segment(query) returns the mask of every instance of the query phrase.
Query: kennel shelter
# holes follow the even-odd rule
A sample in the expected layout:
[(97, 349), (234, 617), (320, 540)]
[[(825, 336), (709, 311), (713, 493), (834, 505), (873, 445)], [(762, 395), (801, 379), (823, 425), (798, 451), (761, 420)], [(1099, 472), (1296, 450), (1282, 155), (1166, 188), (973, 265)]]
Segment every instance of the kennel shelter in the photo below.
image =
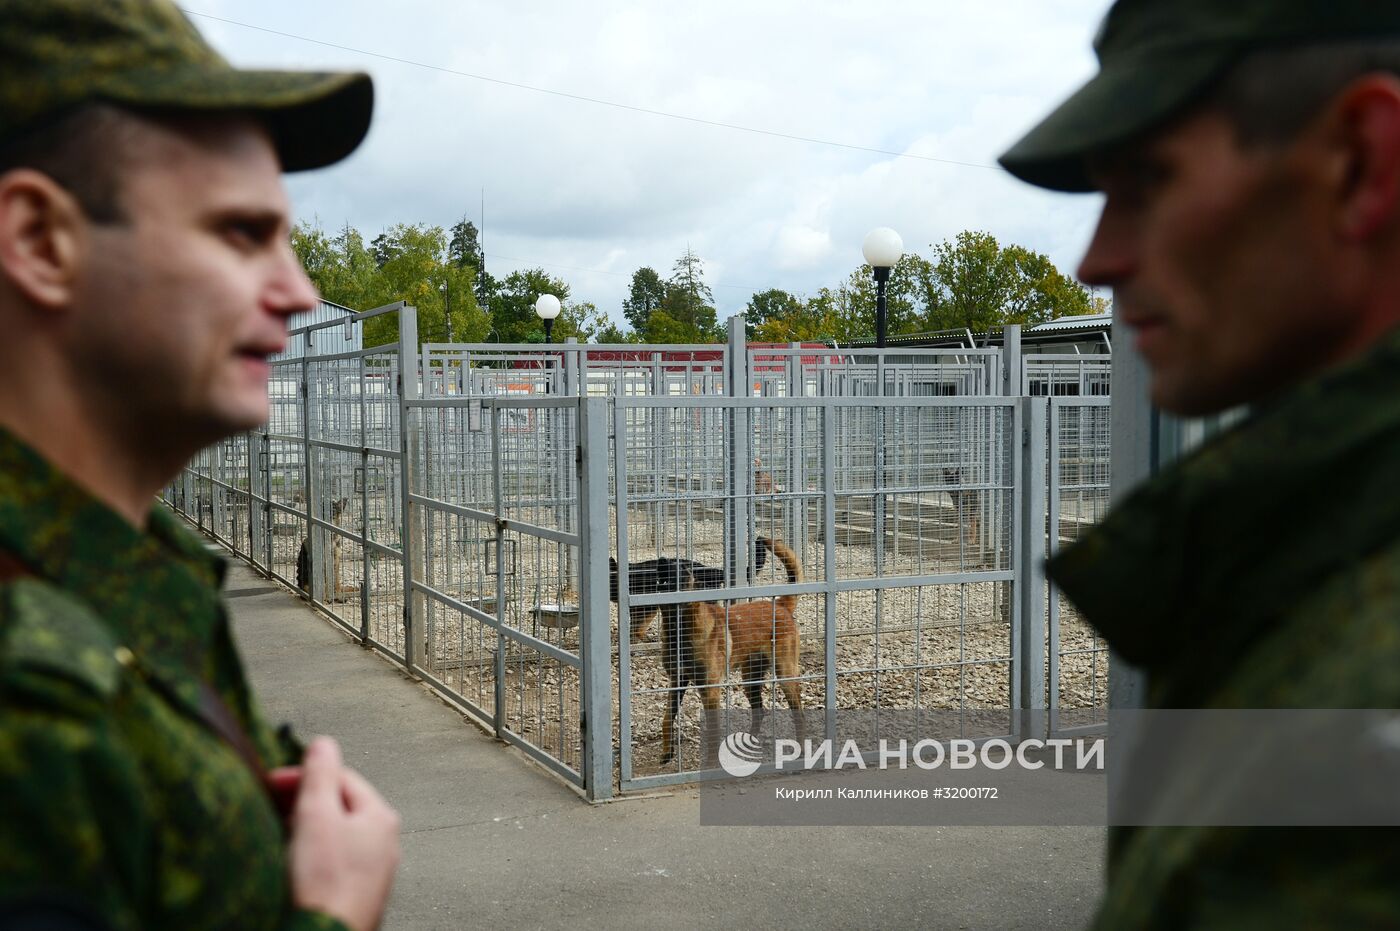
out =
[[(1022, 355), (1014, 327), (996, 347), (853, 349), (821, 345), (748, 346), (738, 317), (724, 346), (417, 344), (415, 308), (399, 304), (313, 321), (293, 331), (290, 349), (272, 363), (270, 423), (203, 450), (164, 492), (168, 504), (258, 570), (298, 590), (351, 636), (424, 680), (450, 701), (593, 799), (706, 778), (694, 689), (685, 697), (667, 665), (690, 647), (662, 630), (703, 601), (725, 622), (789, 598), (797, 662), (782, 669), (760, 657), (738, 669), (725, 654), (705, 674), (719, 707), (746, 710), (755, 691), (781, 708), (792, 684), (805, 710), (829, 731), (839, 710), (986, 710), (986, 736), (1024, 736), (1023, 711), (1052, 711), (1050, 728), (1066, 734), (1102, 728), (1107, 706), (1107, 650), (1043, 576), (1043, 559), (1100, 517), (1108, 504), (1108, 356), (1060, 359)], [(396, 326), (397, 342), (365, 348), (364, 325), (385, 316)], [(791, 549), (802, 577), (795, 582), (771, 548), (774, 540)], [(681, 560), (685, 578), (654, 581)], [(669, 745), (661, 732), (677, 703)]]

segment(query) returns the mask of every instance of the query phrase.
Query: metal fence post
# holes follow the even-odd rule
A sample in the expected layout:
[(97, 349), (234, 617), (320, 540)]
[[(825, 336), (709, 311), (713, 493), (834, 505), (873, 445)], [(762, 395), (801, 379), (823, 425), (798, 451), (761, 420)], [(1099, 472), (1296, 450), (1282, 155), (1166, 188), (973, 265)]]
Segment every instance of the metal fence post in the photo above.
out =
[(308, 331), (305, 335), (300, 367), (301, 371), (300, 389), (301, 399), (300, 411), (301, 455), (303, 476), (302, 491), (304, 514), (305, 540), (309, 563), (308, 594), (313, 601), (324, 601), (323, 571), (319, 542), (312, 520), (315, 482), (310, 435), (310, 424), (312, 412), (312, 400), (310, 395), (309, 358), (312, 346), (312, 333)]
[(422, 629), (423, 607), (421, 598), (414, 589), (414, 583), (423, 579), (420, 555), (417, 551), (418, 519), (417, 509), (411, 500), (415, 490), (414, 472), (419, 450), (418, 423), (418, 409), (409, 405), (418, 399), (419, 382), (416, 308), (405, 304), (400, 308), (398, 353), (400, 390), (401, 516), (401, 548), (403, 564), (404, 618), (404, 658), (409, 670), (421, 666), (423, 644), (419, 642)]
[(264, 516), (263, 521), (262, 534), (265, 556), (264, 568), (269, 577), (274, 575), (273, 561), (274, 555), (272, 526), (274, 522), (272, 506), (272, 451), (269, 426), (265, 426), (261, 433), (263, 455), (262, 464), (263, 476), (262, 491), (264, 499), (262, 507)]
[[(1123, 340), (1112, 353), (1111, 372), (1112, 399), (1110, 414), (1110, 443), (1111, 447), (1110, 492), (1111, 501), (1118, 501), (1154, 472), (1158, 464), (1158, 416), (1150, 404), (1148, 394), (1149, 373), (1145, 362), (1128, 340)], [(1113, 651), (1110, 656), (1109, 673), (1109, 709), (1141, 707), (1146, 686), (1145, 677)]]
[[(873, 451), (872, 509), (874, 572), (877, 579), (885, 576), (885, 544), (887, 513), (887, 502), (884, 490), (887, 486), (886, 463), (886, 449), (887, 409), (881, 402), (886, 397), (885, 370), (885, 349), (881, 347), (877, 350), (876, 361), (877, 386), (873, 402), (876, 406)], [(883, 625), (884, 588), (877, 588), (874, 593), (874, 623), (877, 634)]]
[[(551, 453), (557, 465), (557, 487), (553, 495), (562, 508), (562, 516), (558, 524), (559, 528), (568, 532), (581, 528), (578, 499), (569, 500), (569, 462), (573, 458), (570, 440), (581, 443), (581, 436), (570, 437), (567, 409), (540, 412), (555, 426), (551, 432), (555, 447)], [(563, 383), (560, 387), (560, 395), (586, 397), (586, 359), (580, 356), (580, 347), (576, 337), (568, 337), (562, 355)], [(569, 587), (581, 592), (580, 567), (575, 564), (572, 547), (561, 546), (565, 578)], [(576, 422), (575, 434), (581, 433), (583, 424)]]
[(581, 621), (580, 644), (582, 665), (581, 728), (584, 743), (582, 773), (587, 797), (595, 802), (613, 796), (612, 696), (608, 548), (608, 400), (583, 398), (579, 406), (579, 473), (581, 590)]
[[(805, 408), (793, 406), (790, 410), (791, 422), (791, 434), (788, 453), (788, 492), (802, 494), (807, 492), (806, 469)], [(789, 498), (786, 505), (788, 525), (784, 530), (791, 545), (797, 553), (805, 553), (808, 522), (808, 498)], [(793, 342), (788, 345), (795, 352), (787, 357), (787, 396), (792, 399), (805, 397), (805, 383), (801, 351), (802, 343)]]
[[(752, 501), (749, 496), (753, 479), (752, 458), (749, 451), (752, 437), (749, 427), (749, 408), (733, 405), (729, 419), (729, 459), (730, 487), (728, 532), (730, 548), (726, 560), (730, 584), (734, 586), (748, 585), (747, 568), (750, 558), (749, 531), (752, 519)], [(729, 338), (728, 342), (729, 394), (735, 400), (749, 396), (745, 319), (737, 314), (728, 320)]]
[(1006, 325), (1003, 334), (1002, 395), (1006, 397), (1017, 397), (1026, 393), (1024, 389), (1023, 362), (1020, 325)]
[[(366, 392), (368, 386), (366, 357), (361, 356), (358, 361), (358, 395), (360, 462), (361, 520), (360, 524), (361, 548), (361, 620), (360, 641), (367, 646), (370, 640), (371, 554), (369, 543), (369, 484), (369, 434)], [(362, 345), (362, 339), (356, 343)]]
[[(641, 416), (651, 418), (658, 437), (650, 452), (649, 474), (652, 502), (649, 506), (652, 545), (655, 552), (661, 552), (664, 545), (664, 531), (667, 519), (664, 497), (666, 491), (676, 492), (676, 487), (664, 488), (664, 458), (671, 445), (669, 412), (659, 408), (652, 411), (645, 411)], [(667, 394), (666, 378), (661, 352), (654, 352), (652, 356), (651, 393), (654, 397)], [(625, 455), (625, 446), (620, 449), (620, 454)], [(686, 541), (677, 540), (677, 545), (683, 545)], [(688, 493), (691, 489), (687, 487), (687, 507), (689, 503)], [(681, 477), (677, 476), (672, 480), (680, 481)]]
[(565, 341), (565, 348), (561, 351), (563, 380), (558, 393), (564, 395), (574, 395), (585, 398), (587, 394), (584, 384), (587, 377), (580, 379), (580, 370), (586, 372), (586, 361), (580, 355), (580, 347), (577, 337), (568, 337)]
[(836, 735), (837, 677), (837, 660), (836, 637), (838, 620), (836, 586), (838, 568), (835, 548), (836, 544), (836, 462), (837, 436), (836, 409), (828, 396), (820, 409), (822, 416), (822, 503), (823, 579), (826, 583), (823, 620), (824, 648), (823, 662), (824, 674), (824, 737), (834, 740)]
[(1045, 569), (1047, 546), (1047, 515), (1046, 498), (1048, 489), (1047, 428), (1048, 399), (1036, 397), (1024, 397), (1019, 400), (1024, 409), (1020, 445), (1022, 461), (1020, 498), (1021, 516), (1021, 545), (1017, 556), (1019, 640), (1018, 678), (1019, 684), (1020, 738), (1044, 737), (1046, 698), (1045, 640), (1047, 607)]
[(495, 516), (495, 564), (496, 618), (495, 651), (493, 661), (493, 730), (496, 738), (503, 738), (505, 726), (505, 686), (507, 639), (505, 635), (507, 595), (505, 585), (505, 562), (506, 536), (504, 514), (505, 509), (501, 455), (500, 409), (493, 400), (489, 405), (492, 465), (492, 512)]

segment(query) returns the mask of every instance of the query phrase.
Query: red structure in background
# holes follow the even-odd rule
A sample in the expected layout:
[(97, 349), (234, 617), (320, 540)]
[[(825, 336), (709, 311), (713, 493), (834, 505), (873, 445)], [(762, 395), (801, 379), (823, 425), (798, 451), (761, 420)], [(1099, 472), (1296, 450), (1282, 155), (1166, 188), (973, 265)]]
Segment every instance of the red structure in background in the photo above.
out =
[[(676, 350), (640, 345), (636, 348), (600, 350), (589, 346), (588, 359), (592, 362), (620, 364), (650, 365), (659, 353), (663, 371), (680, 371), (701, 369), (722, 370), (727, 348), (723, 346), (699, 350)], [(748, 348), (752, 354), (753, 374), (786, 370), (790, 356), (783, 354), (763, 354), (763, 349), (788, 349), (790, 344), (780, 343), (749, 343)], [(804, 353), (800, 358), (802, 367), (813, 367), (822, 363), (824, 356), (827, 364), (838, 364), (843, 358), (824, 343), (809, 342), (801, 344), (801, 348), (821, 351), (810, 355)], [(511, 367), (532, 369), (541, 367), (542, 361), (535, 357), (513, 359)], [(562, 357), (562, 353), (546, 352), (550, 355)]]

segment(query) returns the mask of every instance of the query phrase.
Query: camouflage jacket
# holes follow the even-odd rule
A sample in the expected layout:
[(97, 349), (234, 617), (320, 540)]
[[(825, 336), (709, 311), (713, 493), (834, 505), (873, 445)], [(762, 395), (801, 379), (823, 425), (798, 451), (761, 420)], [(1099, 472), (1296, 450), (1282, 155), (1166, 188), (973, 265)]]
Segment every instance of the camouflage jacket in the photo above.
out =
[[(1100, 526), (1051, 562), (1050, 574), (1123, 658), (1147, 670), (1150, 708), (1400, 708), (1400, 379), (1400, 334), (1397, 330), (1365, 357), (1300, 386), (1162, 473), (1122, 502)], [(1097, 928), (1249, 928), (1400, 927), (1400, 839), (1392, 829), (1139, 827), (1112, 829), (1106, 893)]]
[(162, 506), (154, 508), (146, 534), (138, 531), (0, 429), (0, 549), (32, 571), (0, 584), (0, 915), (11, 909), (56, 907), (88, 914), (115, 929), (342, 928), (338, 921), (290, 907), (282, 825), (268, 797), (243, 759), (206, 723), (200, 712), (201, 680), (214, 688), (248, 734), (265, 766), (285, 765), (297, 757), (293, 740), (277, 738), (256, 712), (218, 592), (224, 566)]

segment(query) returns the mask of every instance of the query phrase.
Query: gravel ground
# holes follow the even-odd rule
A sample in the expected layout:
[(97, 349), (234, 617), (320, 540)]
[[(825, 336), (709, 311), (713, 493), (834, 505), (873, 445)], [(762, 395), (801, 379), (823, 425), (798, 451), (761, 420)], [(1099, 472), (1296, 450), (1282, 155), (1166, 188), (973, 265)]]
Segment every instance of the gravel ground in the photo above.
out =
[[(993, 581), (835, 593), (835, 707), (839, 709), (916, 709), (1005, 708), (1010, 705), (1010, 583)], [(571, 765), (578, 761), (578, 671), (566, 664), (512, 645), (506, 656), (505, 713), (511, 728)], [(495, 637), (483, 626), (444, 610), (433, 612), (434, 643), (431, 669), (447, 685), (489, 713), (494, 705)], [(522, 538), (508, 608), (512, 623), (576, 655), (578, 630), (536, 626), (532, 608), (541, 602), (576, 603), (556, 547)], [(661, 723), (670, 687), (655, 641), (630, 644), (631, 752), (634, 776), (659, 773)], [(1060, 600), (1059, 702), (1062, 708), (1091, 708), (1106, 704), (1107, 652), (1070, 606)], [(885, 555), (884, 576), (986, 570), (1008, 561), (1000, 546), (977, 552), (951, 522), (942, 528), (924, 520), (932, 538), (914, 547), (900, 546)], [(825, 594), (802, 595), (796, 612), (801, 640), (801, 694), (805, 709), (826, 707)], [(376, 565), (377, 578), (372, 586), (372, 633), (391, 647), (401, 648), (398, 621), (402, 603), (397, 572), (391, 579)], [(703, 520), (688, 523), (688, 546), (662, 546), (714, 566), (722, 563), (722, 524)], [(838, 535), (835, 556), (838, 579), (863, 579), (877, 576), (869, 536), (852, 546)], [(698, 752), (699, 697), (686, 697), (678, 725), (683, 753), (667, 769), (694, 766)], [(821, 580), (826, 544), (810, 538), (800, 555), (806, 580)], [(633, 561), (656, 554), (647, 527), (634, 523)], [(747, 701), (733, 674), (722, 688), (722, 706), (747, 709)], [(355, 627), (360, 616), (359, 592), (351, 592), (332, 608)], [(773, 584), (786, 580), (780, 563), (772, 558), (754, 584)], [(359, 566), (357, 549), (345, 540), (347, 574)], [(470, 602), (484, 596), (463, 588), (469, 577), (451, 593)], [(786, 705), (772, 684), (765, 689), (766, 705)], [(614, 709), (622, 691), (614, 652)], [(438, 583), (447, 578), (445, 560), (433, 564)], [(652, 621), (650, 637), (659, 637), (660, 621)], [(474, 573), (459, 568), (458, 581)], [(493, 611), (488, 594), (483, 605)]]

